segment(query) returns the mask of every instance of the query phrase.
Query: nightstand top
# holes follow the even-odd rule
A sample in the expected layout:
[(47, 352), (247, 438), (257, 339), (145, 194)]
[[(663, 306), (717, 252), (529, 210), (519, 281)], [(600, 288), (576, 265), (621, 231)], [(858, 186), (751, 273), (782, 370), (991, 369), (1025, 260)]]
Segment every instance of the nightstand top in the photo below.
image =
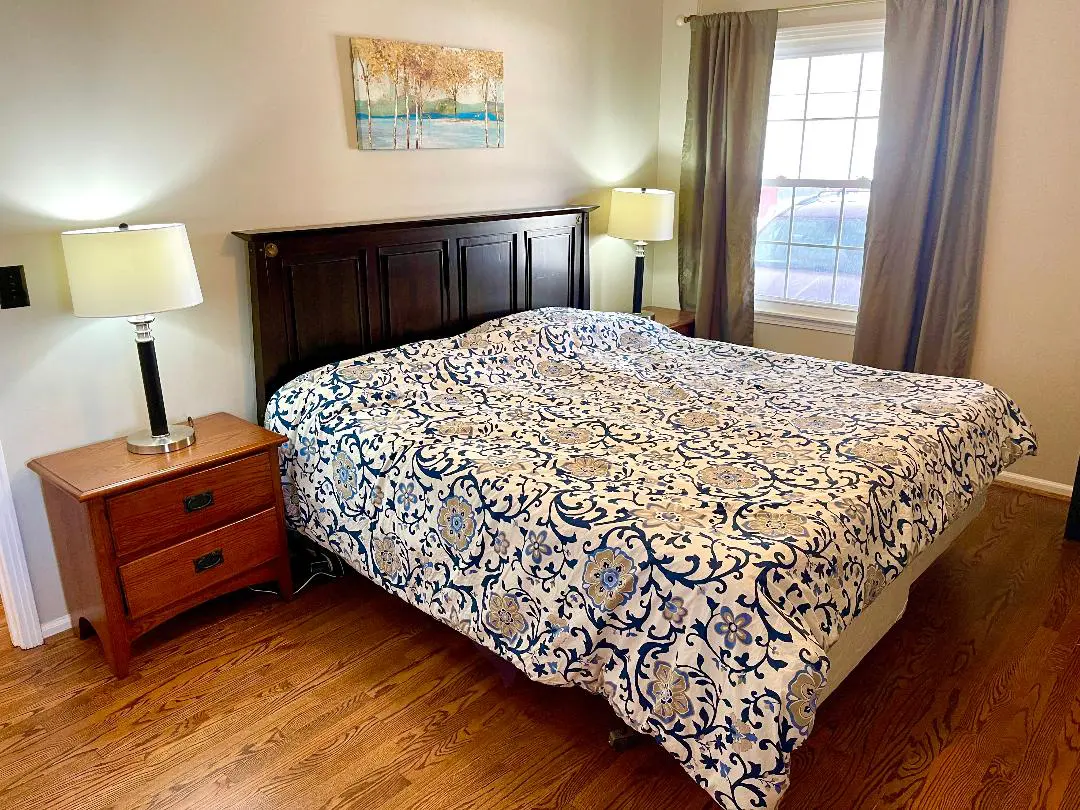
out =
[(656, 322), (676, 330), (694, 323), (695, 319), (695, 313), (690, 311), (686, 311), (670, 308), (648, 306), (643, 308), (646, 311), (653, 313)]
[(34, 459), (26, 465), (43, 478), (82, 501), (101, 496), (113, 495), (255, 453), (283, 444), (287, 438), (227, 413), (216, 413), (195, 420), (196, 442), (190, 447), (161, 455), (139, 455), (128, 452), (125, 438), (118, 438)]

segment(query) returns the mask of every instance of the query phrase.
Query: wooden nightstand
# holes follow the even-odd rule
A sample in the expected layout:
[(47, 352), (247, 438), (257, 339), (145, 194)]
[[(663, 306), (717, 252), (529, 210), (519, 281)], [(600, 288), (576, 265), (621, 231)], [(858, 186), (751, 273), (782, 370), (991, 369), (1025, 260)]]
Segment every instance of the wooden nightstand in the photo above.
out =
[(695, 312), (659, 307), (644, 307), (643, 311), (653, 313), (655, 321), (671, 328), (675, 331), (690, 337), (694, 336)]
[(40, 477), (69, 610), (79, 636), (85, 638), (93, 630), (101, 638), (106, 659), (118, 677), (127, 676), (132, 641), (168, 618), (211, 598), (251, 584), (276, 580), (285, 599), (292, 594), (277, 450), (286, 438), (228, 414), (220, 413), (195, 420), (197, 439), (192, 447), (162, 455), (137, 455), (127, 452), (125, 439), (112, 440), (32, 460), (28, 464)]

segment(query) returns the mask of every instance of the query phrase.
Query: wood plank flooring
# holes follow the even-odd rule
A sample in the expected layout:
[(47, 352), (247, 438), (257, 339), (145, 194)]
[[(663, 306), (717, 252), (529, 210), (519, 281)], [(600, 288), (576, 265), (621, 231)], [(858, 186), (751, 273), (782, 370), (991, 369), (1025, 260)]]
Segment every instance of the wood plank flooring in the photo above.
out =
[[(137, 645), (130, 679), (111, 679), (96, 642), (58, 636), (32, 652), (0, 647), (0, 808), (67, 808), (558, 808), (716, 808), (674, 761), (652, 743), (618, 755), (605, 742), (612, 721), (602, 702), (584, 692), (541, 686), (520, 678), (506, 686), (497, 667), (470, 642), (355, 576), (307, 591), (290, 605), (250, 592), (227, 597), (169, 623)], [(1066, 504), (996, 487), (983, 514), (915, 586), (906, 615), (822, 708), (810, 740), (797, 754), (784, 810), (867, 808), (1080, 808), (1080, 544), (1062, 543)]]

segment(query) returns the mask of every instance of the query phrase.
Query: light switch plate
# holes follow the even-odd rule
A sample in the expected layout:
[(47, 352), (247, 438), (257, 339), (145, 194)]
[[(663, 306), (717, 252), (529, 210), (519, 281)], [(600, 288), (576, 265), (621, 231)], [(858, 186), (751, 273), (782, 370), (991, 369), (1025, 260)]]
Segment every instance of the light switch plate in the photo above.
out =
[(30, 304), (24, 269), (22, 265), (0, 267), (0, 309), (5, 309), (23, 307), (28, 307)]

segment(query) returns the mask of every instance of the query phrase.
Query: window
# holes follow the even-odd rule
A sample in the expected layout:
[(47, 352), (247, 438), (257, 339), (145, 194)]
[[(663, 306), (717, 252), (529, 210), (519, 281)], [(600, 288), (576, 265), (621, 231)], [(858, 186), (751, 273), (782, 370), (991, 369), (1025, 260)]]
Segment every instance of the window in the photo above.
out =
[(796, 318), (853, 324), (860, 293), (867, 220), (877, 136), (882, 70), (881, 22), (839, 26), (816, 26), (779, 32), (771, 88), (755, 252), (756, 293), (759, 311)]

